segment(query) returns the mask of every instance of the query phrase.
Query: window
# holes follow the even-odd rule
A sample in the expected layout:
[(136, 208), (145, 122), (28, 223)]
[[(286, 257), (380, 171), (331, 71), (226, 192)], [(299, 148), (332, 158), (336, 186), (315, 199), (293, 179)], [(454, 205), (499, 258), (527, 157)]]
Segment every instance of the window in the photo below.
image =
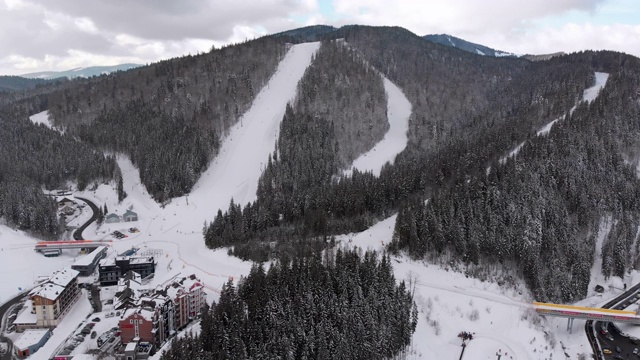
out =
[(137, 321), (139, 322), (137, 323), (142, 324), (143, 322), (143, 320), (141, 319)]
[(130, 320), (130, 324), (133, 324), (133, 320), (131, 318)]

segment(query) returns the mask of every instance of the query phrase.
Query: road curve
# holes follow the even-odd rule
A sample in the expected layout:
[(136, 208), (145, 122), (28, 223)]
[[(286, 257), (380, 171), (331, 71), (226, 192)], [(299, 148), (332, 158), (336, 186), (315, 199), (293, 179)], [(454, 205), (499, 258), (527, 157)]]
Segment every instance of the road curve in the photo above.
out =
[[(585, 331), (589, 342), (591, 346), (596, 359), (600, 359), (604, 360), (606, 359), (603, 353), (602, 353), (600, 344), (597, 335), (598, 328), (597, 330), (596, 328), (599, 321), (588, 320), (585, 324)], [(608, 309), (613, 307), (617, 304), (628, 298), (632, 295), (636, 293), (640, 290), (640, 283), (638, 283), (612, 300), (605, 304), (602, 308)]]
[[(6, 313), (10, 308), (21, 300), (28, 292), (28, 290), (17, 295), (11, 299), (1, 305), (0, 306), (0, 320), (4, 319)], [(10, 339), (0, 335), (0, 342), (1, 341), (7, 343), (8, 349), (6, 353), (0, 356), (0, 360), (11, 360), (15, 359), (14, 354), (13, 344)], [(5, 330), (4, 326), (0, 326), (0, 334)], [(4, 323), (0, 325), (5, 325)]]
[(93, 213), (92, 217), (86, 222), (74, 231), (73, 238), (76, 240), (84, 240), (82, 233), (91, 223), (97, 220), (98, 214), (99, 211), (97, 206), (91, 201), (85, 198), (79, 197), (75, 197), (75, 198), (84, 202), (88, 204), (91, 209)]

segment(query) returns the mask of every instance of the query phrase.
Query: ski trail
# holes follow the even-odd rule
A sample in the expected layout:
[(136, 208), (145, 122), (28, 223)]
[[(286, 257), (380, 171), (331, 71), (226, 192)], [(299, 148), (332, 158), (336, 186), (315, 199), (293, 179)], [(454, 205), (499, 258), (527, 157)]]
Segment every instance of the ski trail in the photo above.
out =
[[(580, 101), (585, 101), (590, 102), (594, 100), (598, 95), (600, 91), (605, 85), (609, 75), (608, 73), (595, 72), (595, 78), (596, 80), (594, 86), (591, 87), (584, 90), (582, 100)], [(564, 118), (564, 115), (553, 120), (542, 127), (536, 132), (536, 136), (544, 135), (548, 134), (551, 129), (555, 123)], [(510, 152), (507, 156), (502, 157), (499, 161), (502, 164), (504, 164), (508, 158), (516, 156), (524, 144), (524, 142), (522, 142), (512, 150)], [(577, 107), (577, 105), (570, 109), (569, 113), (572, 114)]]
[[(320, 43), (316, 42), (293, 45), (278, 66), (277, 71), (257, 96), (251, 107), (231, 129), (223, 142), (218, 155), (199, 179), (188, 198), (198, 199), (198, 208), (192, 209), (192, 214), (186, 223), (181, 224), (181, 228), (190, 229), (198, 228), (206, 220), (210, 220), (216, 213), (218, 209), (226, 210), (232, 197), (235, 203), (243, 205), (251, 201), (255, 200), (259, 178), (270, 154), (274, 150), (278, 135), (279, 127), (283, 117), (287, 103), (294, 99), (298, 83), (311, 61), (313, 55), (318, 50)], [(168, 207), (184, 203), (184, 199), (175, 199)], [(175, 211), (181, 212), (185, 210), (183, 206)]]
[(388, 103), (387, 108), (388, 121), (390, 126), (389, 129), (381, 141), (376, 144), (372, 149), (358, 157), (353, 163), (350, 169), (344, 171), (343, 175), (348, 176), (352, 174), (354, 168), (362, 171), (371, 171), (378, 177), (384, 164), (388, 162), (393, 163), (397, 155), (406, 147), (408, 140), (407, 136), (408, 126), (408, 121), (412, 111), (412, 106), (401, 90), (383, 75), (383, 81)]

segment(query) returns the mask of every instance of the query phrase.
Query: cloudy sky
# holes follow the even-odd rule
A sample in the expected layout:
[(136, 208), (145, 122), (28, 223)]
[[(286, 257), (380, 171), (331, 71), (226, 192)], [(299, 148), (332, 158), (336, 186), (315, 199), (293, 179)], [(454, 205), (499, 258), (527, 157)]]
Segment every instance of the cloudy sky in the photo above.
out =
[(306, 25), (323, 24), (338, 26), (347, 24), (386, 25), (402, 26), (419, 35), (445, 33), (505, 51), (536, 54), (564, 51), (569, 52), (587, 49), (609, 49), (640, 56), (640, 1), (635, 0), (319, 0), (56, 0), (0, 0), (0, 74), (15, 75), (44, 70), (65, 70), (77, 67), (97, 65), (112, 65), (129, 62), (146, 63), (177, 56), (207, 51), (214, 45), (218, 46)]

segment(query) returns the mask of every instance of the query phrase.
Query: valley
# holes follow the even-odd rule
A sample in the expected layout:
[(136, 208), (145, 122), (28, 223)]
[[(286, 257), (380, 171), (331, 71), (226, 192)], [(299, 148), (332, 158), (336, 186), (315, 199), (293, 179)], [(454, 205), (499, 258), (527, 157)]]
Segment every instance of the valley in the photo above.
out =
[[(254, 246), (269, 252), (265, 268), (294, 255), (281, 249), (281, 242), (312, 253), (308, 258), (328, 262), (339, 251), (388, 253), (395, 284), (409, 293), (417, 311), (417, 326), (409, 331), (412, 341), (399, 357), (410, 359), (458, 358), (464, 348), (464, 359), (560, 359), (580, 359), (592, 353), (582, 320), (576, 320), (573, 334), (566, 331), (566, 320), (539, 316), (530, 305), (535, 301), (563, 302), (586, 307), (601, 306), (640, 280), (630, 254), (637, 253), (638, 219), (634, 197), (637, 175), (618, 156), (634, 159), (635, 124), (626, 121), (639, 111), (628, 91), (638, 85), (638, 74), (624, 78), (619, 63), (615, 54), (583, 54), (558, 57), (534, 64), (518, 58), (485, 59), (436, 45), (425, 45), (419, 50), (434, 57), (423, 64), (403, 56), (404, 46), (420, 40), (397, 30), (359, 28), (336, 30), (334, 36), (354, 47), (345, 52), (338, 41), (288, 43), (273, 73), (260, 89), (252, 89), (232, 99), (237, 104), (249, 104), (233, 123), (230, 117), (205, 123), (206, 116), (223, 108), (193, 114), (193, 119), (173, 115), (163, 118), (178, 130), (183, 124), (199, 135), (219, 127), (224, 135), (210, 144), (176, 142), (181, 136), (139, 140), (154, 146), (143, 149), (132, 136), (116, 135), (114, 144), (91, 135), (92, 125), (106, 133), (114, 123), (147, 108), (165, 115), (192, 108), (182, 102), (193, 95), (182, 87), (194, 79), (171, 74), (166, 112), (140, 98), (132, 109), (114, 105), (127, 97), (110, 99), (113, 113), (88, 105), (96, 123), (73, 124), (58, 90), (50, 100), (56, 111), (18, 103), (16, 113), (30, 107), (31, 125), (51, 138), (90, 144), (105, 162), (92, 164), (102, 172), (75, 167), (60, 177), (76, 199), (85, 198), (95, 203), (105, 219), (82, 230), (84, 239), (111, 241), (106, 259), (114, 259), (127, 252), (153, 254), (156, 273), (141, 285), (148, 292), (169, 287), (177, 279), (194, 277), (201, 286), (207, 303), (223, 302), (231, 284), (244, 284), (255, 271), (254, 263), (233, 255), (234, 250)], [(7, 217), (0, 226), (0, 284), (0, 303), (34, 287), (38, 279), (77, 262), (82, 254), (76, 250), (65, 250), (57, 257), (45, 257), (33, 249), (39, 240), (22, 218), (19, 227)], [(91, 320), (100, 334), (123, 329), (115, 312), (116, 286), (100, 286), (101, 310), (92, 309), (89, 289), (80, 289), (78, 299), (48, 340), (30, 359), (50, 359)], [(311, 86), (326, 65), (341, 59), (360, 72), (336, 76), (341, 95), (331, 99), (343, 107), (351, 101), (363, 103), (369, 125), (355, 125), (319, 105), (318, 87)], [(570, 156), (581, 157), (576, 173), (605, 189), (612, 180), (616, 193), (598, 201), (595, 184), (583, 197), (580, 184), (550, 163), (577, 165)], [(386, 130), (381, 137), (376, 90), (349, 93), (352, 87), (374, 84), (371, 79), (382, 82), (386, 101)], [(95, 214), (90, 208), (75, 204), (61, 233), (47, 235), (67, 236)], [(95, 359), (97, 341), (88, 337), (73, 348), (74, 359)], [(173, 336), (188, 339), (187, 331), (207, 334), (209, 325), (200, 314)], [(535, 180), (538, 191), (548, 186), (561, 195), (539, 194), (536, 202), (521, 193)], [(604, 117), (623, 125), (606, 135), (600, 131)], [(385, 46), (384, 38), (406, 36), (388, 52), (375, 52)], [(582, 145), (586, 136), (611, 151), (605, 154)], [(580, 153), (607, 160), (596, 172)], [(103, 89), (118, 82), (107, 77), (85, 86)], [(77, 279), (82, 284), (99, 284), (98, 272)], [(467, 74), (480, 74), (465, 87), (452, 89), (447, 85), (464, 83)], [(440, 77), (427, 78), (427, 67), (449, 71)], [(150, 358), (158, 360), (171, 343), (165, 342)], [(169, 175), (182, 171), (193, 187)], [(529, 84), (513, 84), (533, 74), (542, 74)], [(613, 146), (614, 131), (628, 135)], [(214, 247), (204, 239), (213, 232), (218, 242)], [(193, 150), (186, 165), (181, 148)], [(462, 348), (461, 333), (474, 335)], [(640, 329), (624, 328), (626, 333), (640, 337)], [(210, 156), (210, 161), (199, 170), (193, 166)], [(337, 139), (351, 139), (358, 144), (341, 145)], [(20, 334), (7, 332), (3, 334), (16, 342)], [(81, 169), (87, 173), (81, 184), (76, 178)], [(320, 249), (304, 245), (304, 241), (320, 243)], [(354, 160), (344, 168), (340, 162), (353, 156)], [(416, 67), (403, 71), (403, 60)], [(179, 155), (163, 158), (165, 150)], [(559, 198), (568, 196), (566, 210)], [(159, 177), (163, 165), (172, 168)], [(423, 82), (410, 81), (417, 73)], [(210, 149), (214, 154), (201, 154), (202, 149)], [(65, 132), (54, 130), (64, 123)]]

